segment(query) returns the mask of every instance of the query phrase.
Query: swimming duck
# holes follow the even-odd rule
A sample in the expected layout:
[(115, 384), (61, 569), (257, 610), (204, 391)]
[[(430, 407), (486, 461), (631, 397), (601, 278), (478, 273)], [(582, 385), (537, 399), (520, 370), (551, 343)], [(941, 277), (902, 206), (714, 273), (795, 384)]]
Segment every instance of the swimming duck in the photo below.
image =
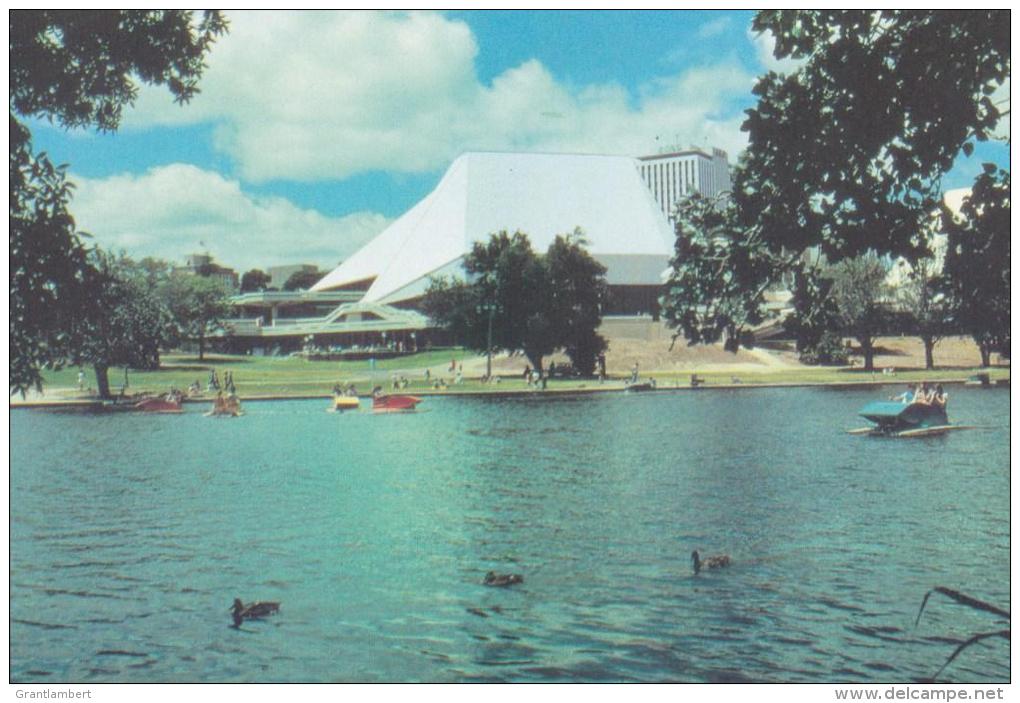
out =
[(491, 571), (486, 574), (483, 584), (489, 586), (503, 587), (523, 583), (523, 576), (519, 574), (501, 574)]
[(716, 555), (707, 557), (705, 560), (702, 560), (698, 551), (694, 550), (691, 555), (692, 563), (695, 574), (699, 573), (702, 568), (714, 569), (730, 566), (731, 560), (728, 555)]
[(249, 619), (259, 619), (279, 612), (280, 602), (255, 602), (247, 605), (243, 604), (239, 598), (235, 598), (231, 611), (233, 615), (234, 625), (236, 627), (241, 625), (244, 620)]

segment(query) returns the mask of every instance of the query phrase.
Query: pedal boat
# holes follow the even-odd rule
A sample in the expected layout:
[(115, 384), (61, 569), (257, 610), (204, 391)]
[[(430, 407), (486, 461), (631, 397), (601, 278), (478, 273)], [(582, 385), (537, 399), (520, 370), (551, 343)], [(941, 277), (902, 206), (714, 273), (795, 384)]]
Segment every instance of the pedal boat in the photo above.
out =
[(342, 395), (336, 395), (333, 399), (333, 405), (331, 409), (335, 412), (341, 412), (347, 410), (357, 410), (360, 405), (359, 398), (356, 396)]
[(916, 403), (904, 403), (896, 401), (874, 401), (865, 406), (858, 414), (876, 425), (875, 426), (849, 431), (853, 434), (863, 434), (896, 437), (920, 437), (938, 435), (957, 429), (968, 429), (967, 427), (950, 424), (944, 406), (936, 404)]
[(417, 404), (423, 401), (420, 397), (405, 395), (378, 395), (372, 398), (372, 411), (376, 413), (405, 412), (413, 412)]
[(142, 399), (133, 405), (133, 409), (144, 412), (159, 413), (179, 413), (183, 412), (182, 404), (179, 400), (173, 401), (164, 396)]

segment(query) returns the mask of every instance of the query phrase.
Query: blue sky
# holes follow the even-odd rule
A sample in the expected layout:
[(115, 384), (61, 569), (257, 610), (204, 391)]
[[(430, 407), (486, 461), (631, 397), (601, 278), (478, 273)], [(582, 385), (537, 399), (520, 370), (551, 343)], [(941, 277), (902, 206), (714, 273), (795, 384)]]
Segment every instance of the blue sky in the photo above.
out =
[[(42, 123), (33, 126), (37, 145), (70, 167), (78, 188), (73, 208), (80, 226), (104, 246), (178, 261), (192, 251), (206, 250), (238, 270), (304, 261), (328, 268), (351, 253), (429, 192), (456, 155), (469, 150), (553, 151), (642, 155), (668, 143), (722, 147), (733, 159), (746, 142), (739, 129), (755, 77), (769, 68), (783, 69), (771, 56), (769, 38), (750, 34), (751, 12), (715, 11), (463, 11), (442, 13), (230, 12), (231, 32), (214, 46), (199, 97), (183, 108), (173, 104), (165, 90), (145, 88), (117, 133), (65, 132)], [(1000, 144), (980, 146), (975, 157), (960, 163), (946, 187), (966, 186), (982, 160), (1008, 160), (1008, 148)]]

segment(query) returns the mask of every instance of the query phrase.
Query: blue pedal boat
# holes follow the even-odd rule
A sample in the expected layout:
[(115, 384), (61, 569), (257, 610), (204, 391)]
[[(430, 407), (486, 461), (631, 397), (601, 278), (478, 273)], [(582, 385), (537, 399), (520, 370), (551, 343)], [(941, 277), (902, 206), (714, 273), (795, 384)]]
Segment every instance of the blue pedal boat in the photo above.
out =
[(851, 434), (864, 434), (903, 437), (918, 437), (942, 434), (951, 430), (967, 428), (960, 426), (950, 425), (944, 405), (920, 403), (906, 403), (895, 401), (874, 401), (865, 406), (858, 414), (876, 425), (873, 427), (851, 430)]

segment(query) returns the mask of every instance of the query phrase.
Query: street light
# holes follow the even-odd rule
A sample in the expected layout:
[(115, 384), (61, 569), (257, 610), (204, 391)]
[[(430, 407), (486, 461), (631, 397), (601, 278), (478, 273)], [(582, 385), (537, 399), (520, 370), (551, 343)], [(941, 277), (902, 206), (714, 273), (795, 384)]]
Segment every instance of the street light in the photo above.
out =
[(487, 367), (486, 380), (490, 380), (492, 375), (492, 334), (493, 316), (497, 306), (491, 302), (487, 302), (478, 305), (478, 313), (488, 313), (487, 344)]

